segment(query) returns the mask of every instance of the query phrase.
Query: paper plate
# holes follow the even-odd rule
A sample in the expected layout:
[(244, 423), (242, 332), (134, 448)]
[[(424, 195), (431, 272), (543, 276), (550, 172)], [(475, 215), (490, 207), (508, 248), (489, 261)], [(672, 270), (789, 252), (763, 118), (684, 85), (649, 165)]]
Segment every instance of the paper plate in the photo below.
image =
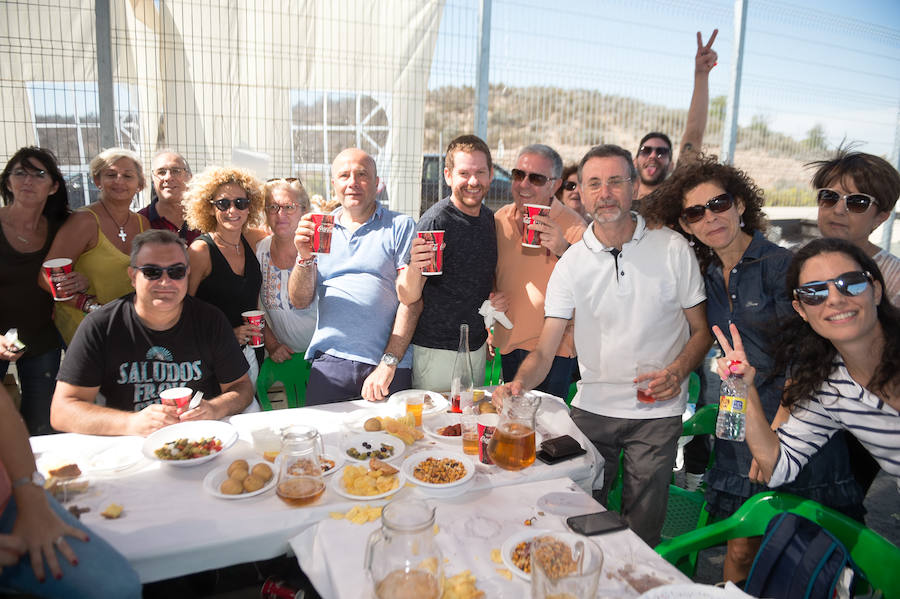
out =
[[(508, 537), (501, 546), (501, 557), (504, 564), (514, 575), (526, 581), (531, 581), (531, 574), (525, 572), (517, 567), (512, 560), (512, 555), (515, 548), (519, 543), (530, 540), (536, 537), (547, 536), (551, 536), (567, 544), (573, 549), (577, 541), (586, 541), (587, 538), (568, 532), (543, 529), (530, 529), (528, 530), (523, 530)], [(585, 555), (585, 567), (589, 567), (593, 563), (591, 560), (600, 558), (589, 551)]]
[(230, 465), (222, 466), (213, 470), (206, 475), (203, 480), (203, 487), (206, 492), (218, 498), (228, 500), (237, 500), (250, 498), (264, 493), (274, 488), (277, 482), (278, 473), (273, 464), (269, 463), (264, 460), (248, 460), (248, 465), (251, 470), (256, 464), (265, 464), (271, 467), (274, 474), (270, 479), (263, 487), (256, 491), (243, 493), (236, 495), (230, 495), (219, 492), (221, 485), (228, 477), (227, 471)]
[[(202, 464), (214, 459), (234, 444), (238, 437), (238, 432), (232, 425), (226, 422), (213, 420), (201, 420), (184, 422), (165, 427), (154, 432), (145, 439), (142, 446), (143, 455), (148, 459), (177, 467), (190, 467)], [(155, 450), (170, 442), (183, 438), (193, 441), (213, 437), (218, 438), (222, 444), (222, 450), (208, 455), (192, 459), (182, 460), (162, 460), (155, 455)]]
[[(356, 449), (360, 454), (379, 449), (382, 444), (393, 447), (393, 454), (383, 458), (379, 458), (388, 461), (392, 461), (402, 456), (406, 449), (405, 443), (398, 438), (383, 432), (368, 432), (348, 436), (341, 445), (341, 453), (347, 463), (353, 463), (368, 462), (370, 458), (376, 456), (354, 457), (347, 453), (350, 449)], [(369, 447), (364, 446), (365, 442)]]
[[(407, 480), (412, 483), (427, 489), (446, 489), (462, 485), (466, 483), (474, 477), (475, 471), (475, 464), (469, 457), (457, 452), (437, 450), (428, 450), (415, 453), (407, 458), (403, 463), (400, 468)], [(429, 458), (440, 460), (446, 458), (452, 459), (462, 463), (466, 470), (465, 474), (461, 479), (446, 483), (431, 483), (417, 479), (414, 475), (414, 471), (417, 466)]]
[(128, 437), (108, 438), (112, 441), (94, 448), (90, 454), (86, 454), (83, 458), (79, 459), (79, 464), (83, 471), (93, 474), (107, 474), (122, 471), (140, 462), (143, 457), (142, 448), (144, 439), (140, 437), (126, 436)]
[(461, 419), (461, 414), (457, 413), (447, 413), (445, 412), (428, 416), (423, 418), (422, 429), (428, 436), (436, 440), (452, 443), (459, 445), (461, 442), (461, 436), (450, 436), (440, 435), (436, 430), (449, 425), (459, 424)]
[(346, 464), (341, 470), (341, 475), (330, 478), (329, 485), (331, 489), (341, 496), (349, 499), (362, 501), (375, 500), (384, 498), (394, 494), (401, 490), (404, 486), (404, 477), (402, 471), (398, 472), (392, 476), (397, 477), (398, 485), (394, 488), (385, 492), (373, 495), (355, 495), (345, 488), (343, 477), (343, 472), (347, 467)]
[(413, 389), (396, 392), (388, 398), (388, 405), (403, 405), (405, 411), (405, 400), (409, 397), (425, 395), (425, 402), (423, 408), (423, 415), (437, 414), (446, 410), (450, 404), (449, 400), (439, 393), (427, 390)]
[(654, 588), (640, 595), (638, 599), (721, 599), (751, 597), (738, 589), (729, 589), (708, 585), (695, 583), (693, 584), (681, 584), (665, 585)]

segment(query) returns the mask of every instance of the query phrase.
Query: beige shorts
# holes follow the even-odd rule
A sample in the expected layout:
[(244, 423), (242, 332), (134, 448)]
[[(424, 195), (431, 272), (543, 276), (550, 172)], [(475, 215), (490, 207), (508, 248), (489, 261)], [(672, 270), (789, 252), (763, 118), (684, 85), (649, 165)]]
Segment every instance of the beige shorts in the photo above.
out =
[[(444, 350), (412, 345), (413, 351), (413, 362), (412, 383), (414, 388), (435, 391), (450, 391), (450, 378), (457, 352), (456, 350)], [(474, 386), (479, 387), (484, 385), (485, 370), (487, 355), (487, 344), (485, 343), (479, 349), (469, 352), (473, 368)]]

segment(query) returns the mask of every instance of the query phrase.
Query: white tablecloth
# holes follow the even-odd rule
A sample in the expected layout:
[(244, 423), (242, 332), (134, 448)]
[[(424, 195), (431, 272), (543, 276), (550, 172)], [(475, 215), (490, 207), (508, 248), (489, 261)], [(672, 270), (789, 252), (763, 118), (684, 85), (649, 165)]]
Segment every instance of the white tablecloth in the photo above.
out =
[[(84, 523), (118, 549), (134, 565), (143, 583), (285, 554), (289, 548), (288, 541), (309, 526), (327, 518), (330, 511), (346, 511), (356, 503), (327, 490), (316, 504), (301, 508), (288, 507), (271, 491), (256, 497), (237, 500), (220, 500), (203, 491), (202, 480), (207, 473), (238, 458), (260, 458), (253, 446), (251, 431), (273, 425), (308, 424), (318, 427), (328, 446), (339, 446), (348, 432), (344, 424), (350, 411), (378, 408), (369, 402), (357, 401), (308, 408), (237, 415), (229, 419), (239, 432), (239, 440), (215, 460), (194, 467), (178, 468), (141, 458), (134, 466), (113, 474), (90, 474), (91, 487), (69, 503), (91, 509), (80, 517)], [(546, 437), (569, 433), (589, 449), (587, 455), (552, 466), (538, 463), (521, 472), (507, 472), (494, 467), (479, 466), (472, 490), (568, 476), (588, 490), (602, 478), (602, 458), (569, 419), (564, 403), (547, 395), (539, 415), (539, 431)], [(42, 470), (68, 462), (84, 462), (99, 451), (118, 446), (123, 453), (135, 452), (141, 441), (130, 437), (111, 438), (71, 434), (32, 437), (32, 446)], [(98, 515), (113, 501), (125, 507), (122, 518), (107, 521)], [(408, 450), (446, 449), (449, 444), (424, 438)]]
[[(506, 567), (491, 560), (491, 550), (500, 548), (505, 539), (524, 530), (541, 529), (568, 531), (565, 521), (568, 516), (603, 511), (603, 507), (570, 480), (563, 478), (483, 489), (452, 499), (425, 499), (436, 507), (437, 541), (445, 559), (445, 576), (449, 577), (469, 569), (477, 579), (477, 586), (491, 599), (520, 599), (529, 595), (529, 583), (514, 577), (510, 580), (498, 573)], [(369, 535), (381, 525), (379, 521), (359, 526), (345, 520), (327, 519), (306, 529), (290, 541), (304, 571), (323, 597), (339, 599), (359, 599), (372, 596), (371, 585), (363, 568), (366, 541)], [(598, 597), (637, 597), (640, 593), (629, 583), (628, 579), (656, 584), (689, 583), (689, 579), (663, 559), (629, 529), (614, 533), (592, 537), (604, 552), (604, 561)], [(534, 518), (530, 529), (523, 521)], [(419, 493), (408, 488), (404, 492)]]

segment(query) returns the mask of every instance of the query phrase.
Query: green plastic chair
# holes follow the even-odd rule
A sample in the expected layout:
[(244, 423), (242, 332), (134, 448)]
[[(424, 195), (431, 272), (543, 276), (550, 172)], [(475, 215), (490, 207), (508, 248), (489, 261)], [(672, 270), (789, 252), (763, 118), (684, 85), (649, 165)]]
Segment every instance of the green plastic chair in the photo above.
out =
[(305, 403), (306, 386), (311, 368), (311, 363), (306, 361), (303, 353), (294, 353), (290, 359), (281, 363), (274, 362), (271, 358), (267, 357), (260, 368), (256, 384), (258, 396), (262, 411), (269, 411), (273, 409), (268, 396), (268, 390), (276, 381), (280, 381), (284, 386), (287, 402), (289, 408), (303, 407)]
[(882, 592), (885, 599), (900, 599), (900, 548), (865, 526), (849, 517), (815, 502), (785, 493), (765, 492), (756, 495), (747, 500), (741, 508), (730, 517), (659, 544), (655, 549), (661, 556), (687, 574), (687, 555), (709, 547), (724, 544), (728, 539), (763, 535), (769, 522), (780, 513), (791, 512), (805, 517), (817, 523), (836, 537), (846, 546), (853, 560), (873, 588)]

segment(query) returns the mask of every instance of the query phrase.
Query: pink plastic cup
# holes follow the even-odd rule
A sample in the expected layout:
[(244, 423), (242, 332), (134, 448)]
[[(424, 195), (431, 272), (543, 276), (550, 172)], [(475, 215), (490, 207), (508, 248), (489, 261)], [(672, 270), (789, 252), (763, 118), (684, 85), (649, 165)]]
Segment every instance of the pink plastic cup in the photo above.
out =
[(59, 258), (49, 260), (43, 263), (44, 272), (47, 277), (52, 294), (55, 301), (65, 301), (71, 299), (73, 296), (62, 297), (58, 295), (57, 282), (61, 281), (63, 277), (72, 271), (73, 267), (72, 260), (68, 258)]
[(432, 257), (429, 266), (424, 269), (422, 273), (424, 276), (442, 275), (442, 266), (444, 243), (444, 230), (434, 230), (432, 231), (420, 231), (417, 233), (418, 237), (425, 240), (427, 244), (430, 244), (430, 248), (432, 252)]
[(524, 204), (525, 214), (523, 218), (524, 226), (521, 246), (531, 248), (541, 248), (541, 236), (539, 231), (529, 229), (529, 225), (535, 222), (534, 219), (537, 216), (541, 216), (548, 217), (550, 209), (549, 206), (530, 204)]

